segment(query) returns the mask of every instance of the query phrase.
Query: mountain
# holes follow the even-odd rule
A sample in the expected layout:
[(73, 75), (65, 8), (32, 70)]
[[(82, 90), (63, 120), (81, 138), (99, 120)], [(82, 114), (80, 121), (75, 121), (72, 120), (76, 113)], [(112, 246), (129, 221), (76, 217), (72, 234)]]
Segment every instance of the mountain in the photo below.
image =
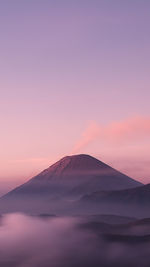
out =
[(61, 201), (67, 209), (68, 201), (73, 201), (76, 199), (85, 195), (94, 193), (96, 191), (109, 190), (118, 190), (137, 187), (142, 185), (141, 183), (136, 181), (129, 177), (121, 173), (104, 163), (95, 158), (88, 155), (80, 154), (82, 155), (78, 155), (68, 156), (63, 158), (24, 184), (16, 188), (1, 198), (0, 203), (0, 212), (2, 207), (7, 206), (8, 211), (10, 206), (17, 210), (22, 210), (22, 203), (24, 200), (26, 210), (30, 209), (34, 210), (35, 205), (38, 209), (44, 201), (45, 208), (44, 211), (53, 203), (52, 212), (56, 211), (55, 210), (55, 204)]
[(65, 193), (70, 193), (74, 195), (81, 195), (86, 193), (90, 193), (94, 192), (98, 190), (116, 190), (136, 187), (142, 184), (117, 171), (104, 163), (88, 155), (76, 155), (74, 156), (68, 156), (63, 158), (30, 180), (26, 183), (18, 187), (12, 191), (7, 194), (7, 196), (14, 195), (25, 194), (29, 195), (38, 194), (47, 194), (58, 195)]

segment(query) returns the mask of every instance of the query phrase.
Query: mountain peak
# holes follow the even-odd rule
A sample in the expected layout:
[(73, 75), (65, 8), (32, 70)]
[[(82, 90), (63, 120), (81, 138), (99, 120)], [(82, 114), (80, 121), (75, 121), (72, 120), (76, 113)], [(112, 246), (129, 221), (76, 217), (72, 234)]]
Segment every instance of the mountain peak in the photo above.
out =
[(48, 172), (52, 172), (56, 174), (59, 174), (73, 172), (88, 172), (93, 171), (95, 172), (101, 169), (111, 168), (109, 166), (95, 158), (89, 155), (85, 154), (79, 154), (77, 155), (66, 156), (61, 159), (44, 171), (43, 173)]
[(89, 163), (90, 161), (90, 163), (95, 162), (100, 163), (100, 162), (104, 164), (104, 163), (94, 157), (90, 156), (92, 155), (84, 154), (77, 154), (75, 155), (71, 155), (63, 157), (60, 161), (64, 161), (66, 160), (74, 162), (80, 162), (80, 161)]
[(84, 154), (76, 154), (74, 155), (68, 155), (62, 158), (63, 159), (68, 159), (66, 158), (75, 159), (81, 159), (81, 158), (86, 160), (87, 159), (95, 159), (93, 160), (97, 159), (91, 156), (92, 155)]
[(82, 162), (85, 161), (83, 162), (92, 161), (98, 161), (97, 159), (87, 154), (78, 154), (74, 155), (69, 155), (64, 157), (57, 162), (65, 161), (63, 162), (67, 161), (71, 161), (73, 162), (77, 161), (75, 162), (79, 161), (77, 162), (82, 161)]

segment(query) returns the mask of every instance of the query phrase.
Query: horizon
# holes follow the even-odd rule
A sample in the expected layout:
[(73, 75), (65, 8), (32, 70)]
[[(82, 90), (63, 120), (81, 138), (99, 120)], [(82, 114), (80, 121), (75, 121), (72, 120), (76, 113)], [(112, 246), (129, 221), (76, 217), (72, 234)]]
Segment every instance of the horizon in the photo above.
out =
[(149, 73), (150, 64), (149, 55), (150, 38), (149, 29), (150, 19), (149, 15), (150, 3), (146, 1), (129, 0), (123, 1), (115, 0), (111, 3), (103, 0), (83, 1), (56, 1), (29, 1), (7, 0), (0, 3), (1, 36), (0, 49), (1, 60), (0, 65), (1, 75), (0, 88), (0, 120), (1, 124), (0, 143), (1, 148), (0, 155), (0, 195), (21, 184), (42, 170), (67, 154), (82, 153), (89, 154), (105, 162), (109, 165), (131, 177), (146, 184), (150, 182), (150, 110), (149, 105), (150, 93), (149, 86), (150, 82)]

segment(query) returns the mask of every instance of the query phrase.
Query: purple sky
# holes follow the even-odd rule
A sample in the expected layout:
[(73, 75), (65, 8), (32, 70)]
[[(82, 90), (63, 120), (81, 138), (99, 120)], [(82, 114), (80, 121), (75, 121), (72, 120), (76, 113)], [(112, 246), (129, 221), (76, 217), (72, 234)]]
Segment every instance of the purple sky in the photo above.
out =
[[(130, 175), (145, 182), (149, 182), (150, 176), (150, 143), (149, 139), (150, 133), (150, 77), (149, 73), (150, 67), (150, 2), (146, 0), (67, 0), (0, 0), (0, 71), (1, 75), (0, 84), (0, 159), (1, 163), (0, 170), (0, 186), (4, 191), (28, 178), (49, 165), (61, 157), (73, 153), (89, 153), (108, 163)], [(112, 125), (117, 128), (124, 125), (133, 129), (132, 133), (120, 133), (128, 135), (120, 142), (103, 136), (112, 134)], [(136, 123), (137, 127), (132, 127)], [(99, 132), (104, 132), (102, 136)]]

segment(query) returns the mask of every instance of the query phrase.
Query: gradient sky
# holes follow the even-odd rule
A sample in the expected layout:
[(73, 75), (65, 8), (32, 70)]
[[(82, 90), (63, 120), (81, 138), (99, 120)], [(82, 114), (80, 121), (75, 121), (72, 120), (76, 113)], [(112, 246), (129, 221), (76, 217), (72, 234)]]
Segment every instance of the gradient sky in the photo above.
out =
[(0, 192), (4, 192), (16, 185), (21, 183), (63, 156), (75, 153), (87, 153), (93, 155), (133, 177), (146, 183), (150, 182), (150, 77), (149, 73), (150, 69), (150, 1), (145, 0), (22, 0), (0, 0), (0, 126)]

